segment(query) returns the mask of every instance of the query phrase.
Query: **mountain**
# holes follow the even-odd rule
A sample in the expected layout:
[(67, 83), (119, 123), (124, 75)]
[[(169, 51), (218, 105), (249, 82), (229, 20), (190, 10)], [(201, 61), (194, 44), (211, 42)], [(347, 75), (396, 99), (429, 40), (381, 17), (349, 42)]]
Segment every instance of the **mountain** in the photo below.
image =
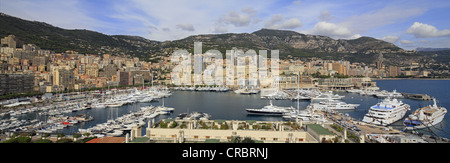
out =
[(98, 32), (82, 29), (68, 30), (57, 27), (41, 22), (25, 20), (0, 13), (0, 37), (4, 37), (13, 34), (25, 43), (30, 43), (35, 44), (43, 49), (48, 49), (57, 52), (64, 52), (67, 50), (74, 50), (81, 53), (98, 54), (108, 53), (121, 54), (127, 54), (144, 55), (152, 51), (154, 47), (158, 47), (160, 43), (157, 41), (152, 41), (141, 37), (133, 36), (110, 36)]
[[(297, 32), (284, 30), (263, 29), (250, 33), (240, 33), (212, 34), (194, 35), (178, 40), (160, 42), (151, 40), (137, 36), (113, 35), (106, 35), (98, 32), (87, 30), (68, 30), (57, 27), (41, 22), (25, 20), (4, 14), (0, 12), (0, 38), (12, 34), (26, 43), (30, 43), (35, 44), (43, 49), (47, 49), (59, 52), (63, 52), (67, 50), (74, 50), (81, 53), (98, 54), (105, 54), (105, 53), (122, 55), (125, 54), (143, 58), (149, 58), (161, 55), (167, 55), (177, 49), (185, 49), (193, 53), (194, 42), (201, 41), (203, 45), (203, 52), (211, 49), (215, 49), (225, 54), (225, 50), (229, 50), (235, 47), (245, 51), (249, 49), (257, 50), (280, 50), (280, 58), (290, 57), (316, 57), (328, 59), (344, 59), (352, 61), (359, 61), (373, 63), (379, 54), (389, 54), (404, 53), (407, 52), (391, 43), (369, 37), (361, 37), (357, 39), (349, 40), (340, 39), (336, 40), (326, 36), (302, 34)], [(383, 55), (386, 56), (396, 56), (394, 55)]]
[(437, 51), (450, 50), (450, 48), (429, 48), (419, 47), (414, 50), (422, 52)]

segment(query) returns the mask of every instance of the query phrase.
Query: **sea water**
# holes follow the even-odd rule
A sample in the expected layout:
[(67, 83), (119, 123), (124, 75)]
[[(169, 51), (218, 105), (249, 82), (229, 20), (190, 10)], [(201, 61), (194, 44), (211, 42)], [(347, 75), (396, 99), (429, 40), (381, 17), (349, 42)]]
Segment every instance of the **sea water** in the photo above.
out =
[[(250, 108), (254, 108), (259, 109), (269, 104), (269, 100), (265, 99), (261, 99), (259, 94), (247, 95), (242, 95), (236, 94), (232, 91), (226, 92), (207, 92), (185, 91), (173, 91), (173, 95), (164, 99), (165, 106), (176, 108), (171, 115), (161, 115), (154, 119), (157, 120), (169, 118), (174, 118), (181, 113), (202, 112), (210, 114), (212, 119), (235, 120), (281, 121), (283, 121), (282, 117), (272, 116), (248, 115), (245, 109)], [(412, 93), (427, 94), (438, 99), (438, 105), (450, 109), (450, 80), (377, 80), (377, 85), (382, 90), (391, 91), (395, 89), (399, 92), (406, 93)], [(94, 117), (94, 121), (79, 123), (71, 127), (66, 128), (60, 131), (66, 134), (72, 134), (78, 132), (79, 127), (85, 129), (94, 126), (99, 123), (103, 123), (110, 119), (114, 119), (128, 113), (139, 111), (142, 106), (154, 105), (155, 106), (162, 105), (162, 98), (159, 101), (146, 103), (137, 103), (125, 105), (117, 108), (91, 109), (63, 114), (67, 116), (74, 116), (78, 114), (86, 114)], [(337, 92), (333, 92), (345, 96), (342, 101), (351, 104), (361, 104), (354, 110), (339, 111), (348, 114), (356, 120), (361, 120), (368, 111), (370, 106), (374, 105), (382, 100), (373, 96), (361, 95), (355, 93)], [(443, 121), (437, 125), (430, 128), (421, 130), (421, 132), (428, 133), (431, 131), (443, 137), (450, 138), (450, 127), (449, 129), (450, 119), (447, 113)], [(426, 101), (406, 99), (400, 99), (405, 103), (410, 105), (411, 109), (405, 117), (418, 108), (432, 104), (432, 101)], [(273, 105), (280, 106), (291, 106), (297, 109), (297, 100), (272, 100)], [(34, 119), (45, 120), (47, 116), (40, 116), (35, 113), (31, 113), (23, 115), (17, 116), (20, 119)], [(310, 104), (310, 100), (300, 100), (298, 105), (300, 109), (304, 109)], [(403, 119), (391, 125), (391, 126), (398, 129), (403, 129)]]

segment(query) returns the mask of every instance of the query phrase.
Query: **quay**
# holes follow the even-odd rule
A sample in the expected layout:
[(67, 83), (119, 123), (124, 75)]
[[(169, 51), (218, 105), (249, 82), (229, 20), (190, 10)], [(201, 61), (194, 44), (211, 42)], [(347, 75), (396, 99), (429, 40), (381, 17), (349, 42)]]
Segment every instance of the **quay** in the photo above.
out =
[(419, 94), (405, 93), (401, 93), (404, 97), (405, 98), (417, 100), (432, 100), (433, 98), (426, 94)]

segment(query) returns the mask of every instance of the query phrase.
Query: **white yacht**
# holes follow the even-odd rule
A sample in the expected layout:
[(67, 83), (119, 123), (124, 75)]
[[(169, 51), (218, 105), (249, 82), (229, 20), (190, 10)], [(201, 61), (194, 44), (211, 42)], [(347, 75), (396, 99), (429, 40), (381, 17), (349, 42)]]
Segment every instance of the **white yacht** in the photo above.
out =
[(407, 130), (408, 129), (419, 129), (427, 127), (430, 127), (439, 123), (443, 120), (446, 113), (447, 113), (447, 109), (443, 107), (438, 107), (435, 99), (433, 99), (434, 103), (435, 104), (431, 105), (421, 108), (418, 109), (404, 120), (404, 124)]
[[(320, 101), (319, 103), (315, 103), (314, 105), (314, 109), (324, 111), (345, 110), (352, 110), (359, 106), (359, 104), (348, 104), (344, 102), (336, 100), (330, 99), (325, 100), (327, 101)], [(308, 108), (310, 107), (309, 105)]]
[(91, 104), (91, 108), (96, 109), (106, 108), (106, 105), (102, 103), (93, 103), (95, 104)]
[(249, 113), (247, 114), (255, 114), (272, 115), (277, 115), (281, 116), (285, 113), (288, 113), (295, 109), (291, 107), (284, 107), (274, 106), (272, 103), (272, 101), (270, 101), (270, 104), (260, 109), (247, 109), (245, 110)]
[(392, 91), (394, 92), (382, 91), (380, 92), (375, 94), (375, 96), (377, 96), (379, 98), (388, 98), (386, 97), (395, 98), (404, 98), (403, 95), (395, 90)]
[(106, 102), (103, 104), (107, 107), (119, 107), (123, 105), (124, 105), (124, 103), (120, 101), (112, 102), (114, 101), (108, 101), (110, 102)]
[(324, 100), (333, 99), (335, 100), (344, 98), (346, 96), (341, 96), (337, 94), (333, 94), (332, 91), (330, 91), (328, 92), (322, 93), (314, 97), (314, 100)]
[(368, 112), (364, 117), (362, 121), (368, 123), (370, 123), (384, 126), (389, 125), (399, 120), (404, 117), (407, 111), (410, 110), (410, 105), (406, 104), (401, 101), (398, 101), (396, 98), (392, 99), (388, 97), (381, 102), (380, 102), (375, 105), (371, 106)]
[(168, 114), (174, 111), (176, 109), (171, 107), (166, 107), (164, 104), (164, 99), (163, 97), (163, 101), (161, 106), (157, 106), (156, 108), (156, 112), (159, 112), (159, 114)]

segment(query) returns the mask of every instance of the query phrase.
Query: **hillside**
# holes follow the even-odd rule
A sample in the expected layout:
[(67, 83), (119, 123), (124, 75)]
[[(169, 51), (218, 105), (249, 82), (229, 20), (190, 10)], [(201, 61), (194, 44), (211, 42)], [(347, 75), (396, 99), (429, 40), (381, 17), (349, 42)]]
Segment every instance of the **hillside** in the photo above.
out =
[(194, 42), (199, 41), (203, 42), (203, 50), (204, 52), (210, 49), (215, 49), (220, 51), (224, 54), (225, 50), (229, 50), (235, 47), (245, 51), (249, 49), (260, 50), (280, 50), (280, 57), (283, 58), (290, 56), (295, 57), (305, 58), (315, 57), (327, 59), (343, 59), (353, 61), (372, 63), (380, 53), (392, 55), (386, 55), (395, 57), (397, 53), (405, 53), (404, 50), (390, 43), (370, 37), (362, 37), (352, 40), (346, 40), (342, 39), (336, 40), (326, 36), (301, 34), (293, 31), (281, 30), (263, 29), (250, 33), (233, 33), (221, 34), (195, 35), (187, 37), (183, 39), (163, 42), (155, 41), (137, 36), (111, 35), (106, 35), (98, 32), (87, 30), (68, 30), (57, 27), (41, 22), (25, 20), (0, 13), (0, 37), (4, 37), (11, 34), (15, 35), (26, 43), (32, 43), (44, 49), (48, 49), (57, 52), (63, 52), (67, 50), (74, 50), (81, 53), (98, 54), (103, 54), (107, 53), (111, 54), (120, 55), (126, 54), (146, 59), (156, 56), (169, 54), (177, 49), (185, 49), (193, 53), (193, 48)]
[(147, 54), (151, 48), (159, 45), (159, 42), (145, 39), (141, 37), (131, 36), (111, 36), (88, 30), (68, 30), (53, 26), (46, 23), (34, 21), (29, 21), (14, 17), (1, 13), (0, 14), (0, 22), (1, 26), (0, 31), (0, 37), (4, 37), (12, 34), (14, 35), (26, 43), (32, 43), (44, 49), (48, 49), (57, 52), (63, 52), (67, 50), (74, 50), (81, 53), (100, 54), (107, 53), (143, 55)]

